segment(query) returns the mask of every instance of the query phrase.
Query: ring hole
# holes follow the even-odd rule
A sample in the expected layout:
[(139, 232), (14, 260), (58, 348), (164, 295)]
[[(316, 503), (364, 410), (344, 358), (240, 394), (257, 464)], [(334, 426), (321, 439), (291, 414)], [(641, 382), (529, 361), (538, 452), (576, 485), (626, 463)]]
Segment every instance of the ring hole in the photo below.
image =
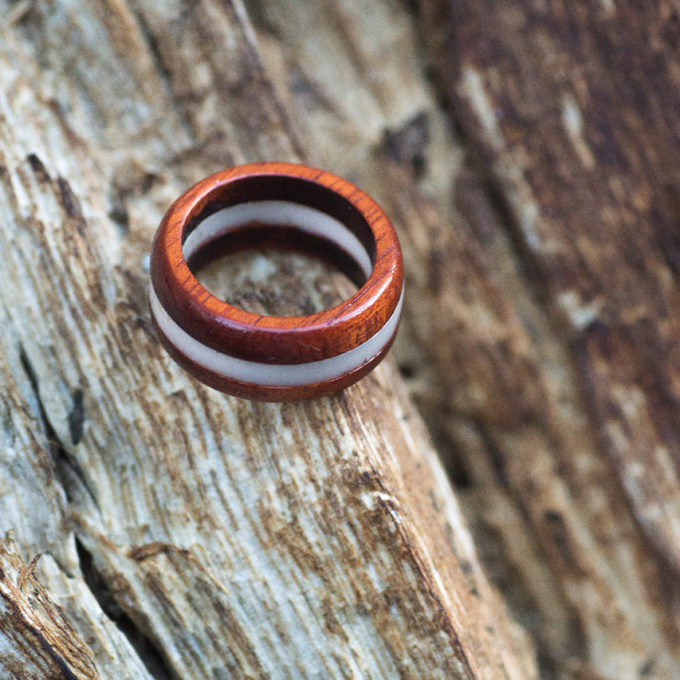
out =
[(284, 233), (275, 234), (270, 230), (258, 230), (251, 227), (240, 236), (233, 233), (210, 244), (196, 252), (188, 263), (199, 283), (215, 296), (237, 307), (254, 313), (285, 317), (310, 314), (331, 308), (350, 297), (363, 283), (365, 277), (351, 258), (322, 242), (311, 243), (309, 237), (289, 229)]

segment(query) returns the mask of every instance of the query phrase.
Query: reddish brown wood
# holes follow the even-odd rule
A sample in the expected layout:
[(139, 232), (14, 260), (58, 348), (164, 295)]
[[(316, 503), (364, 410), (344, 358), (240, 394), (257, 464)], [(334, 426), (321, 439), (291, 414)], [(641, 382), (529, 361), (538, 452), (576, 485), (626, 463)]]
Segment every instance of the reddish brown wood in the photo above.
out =
[[(155, 238), (151, 262), (152, 285), (160, 303), (175, 323), (198, 342), (225, 355), (261, 364), (299, 365), (335, 357), (358, 347), (374, 336), (394, 314), (401, 296), (403, 285), (402, 257), (396, 232), (380, 207), (365, 193), (350, 183), (330, 173), (302, 165), (279, 162), (266, 162), (234, 167), (215, 174), (196, 184), (175, 201), (164, 217)], [(182, 246), (187, 237), (205, 218), (226, 207), (260, 200), (284, 200), (315, 208), (339, 220), (357, 237), (371, 257), (373, 269), (368, 279), (349, 299), (330, 309), (306, 316), (285, 317), (260, 315), (236, 307), (214, 296), (199, 283), (185, 260)], [(286, 386), (253, 384), (220, 376), (193, 361), (161, 331), (162, 343), (183, 368), (202, 381), (219, 390), (249, 398), (273, 400), (299, 399), (337, 391), (360, 379), (379, 362), (390, 346), (394, 333), (362, 364), (340, 376), (307, 385)], [(347, 272), (347, 257), (337, 257), (337, 263)], [(205, 250), (194, 258), (205, 264)], [(322, 254), (333, 257), (334, 248), (329, 248)], [(220, 245), (215, 243), (214, 256), (222, 252)], [(262, 229), (263, 225), (252, 223), (252, 228)], [(211, 258), (213, 247), (206, 257)]]
[(219, 376), (193, 361), (175, 347), (166, 337), (156, 324), (154, 324), (165, 349), (180, 366), (194, 377), (212, 388), (231, 395), (251, 400), (271, 402), (275, 401), (284, 402), (300, 401), (334, 394), (350, 386), (364, 377), (376, 367), (389, 351), (396, 335), (396, 331), (385, 346), (369, 360), (356, 369), (346, 373), (335, 379), (298, 386), (257, 385)]

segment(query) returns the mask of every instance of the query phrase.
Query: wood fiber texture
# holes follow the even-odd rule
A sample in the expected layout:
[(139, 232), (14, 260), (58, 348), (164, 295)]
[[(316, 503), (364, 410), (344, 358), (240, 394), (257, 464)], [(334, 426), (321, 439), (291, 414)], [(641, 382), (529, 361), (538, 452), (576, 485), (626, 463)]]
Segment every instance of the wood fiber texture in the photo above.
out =
[[(680, 416), (678, 289), (678, 13), (673, 3), (459, 2), (452, 0), (229, 1), (0, 0), (0, 329), (0, 379), (0, 533), (12, 530), (0, 552), (0, 678), (440, 678), (594, 680), (677, 679), (680, 666), (678, 570)], [(408, 290), (402, 327), (391, 356), (364, 380), (337, 396), (299, 404), (257, 404), (223, 396), (189, 379), (165, 353), (153, 330), (147, 305), (148, 253), (163, 212), (190, 184), (225, 166), (263, 160), (301, 161), (345, 177), (377, 200), (400, 233)], [(353, 290), (342, 275), (286, 257), (241, 258), (227, 281), (218, 266), (205, 272), (206, 281), (257, 313), (307, 313), (332, 306)]]
[[(283, 67), (267, 34), (260, 40), (241, 3), (2, 3), (0, 126), (3, 276), (2, 308), (4, 397), (2, 529), (13, 529), (17, 548), (32, 567), (18, 567), (42, 583), (57, 614), (39, 618), (36, 604), (11, 624), (12, 657), (0, 667), (6, 677), (24, 677), (40, 666), (51, 677), (316, 678), (533, 677), (533, 650), (481, 570), (471, 537), (425, 429), (408, 398), (393, 360), (340, 396), (299, 404), (253, 404), (216, 393), (189, 379), (165, 354), (151, 325), (147, 303), (148, 255), (154, 231), (167, 207), (191, 182), (232, 163), (269, 159), (314, 160), (314, 138), (298, 139), (282, 94), (277, 69)], [(296, 293), (300, 305), (324, 303), (312, 286)], [(67, 651), (57, 633), (68, 625), (79, 635)], [(25, 625), (37, 616), (42, 645)], [(13, 577), (3, 554), (2, 577), (11, 586)], [(297, 272), (280, 272), (281, 289)]]
[[(680, 418), (679, 224), (680, 170), (679, 61), (680, 17), (676, 3), (460, 2), (425, 1), (420, 16), (432, 72), (469, 160), (455, 187), (455, 200), (471, 239), (484, 249), (504, 292), (483, 358), (486, 370), (458, 371), (459, 395), (453, 403), (442, 386), (440, 401), (458, 414), (444, 428), (473, 493), (467, 507), (488, 537), (486, 550), (519, 615), (536, 637), (547, 667), (564, 672), (566, 662), (577, 677), (678, 678), (678, 589)], [(499, 568), (498, 554), (514, 555)]]

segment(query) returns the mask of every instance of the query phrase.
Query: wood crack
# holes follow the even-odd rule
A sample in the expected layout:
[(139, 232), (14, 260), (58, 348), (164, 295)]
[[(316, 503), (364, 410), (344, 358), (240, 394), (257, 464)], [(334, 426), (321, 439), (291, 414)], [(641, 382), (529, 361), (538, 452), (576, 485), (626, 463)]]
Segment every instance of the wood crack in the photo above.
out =
[[(19, 344), (19, 355), (21, 364), (35, 397), (39, 411), (38, 415), (45, 434), (46, 448), (52, 459), (58, 479), (63, 489), (68, 502), (72, 503), (78, 491), (84, 490), (97, 508), (99, 507), (97, 498), (77, 460), (69, 452), (67, 448), (63, 445), (49, 419), (42, 399), (36, 374), (24, 346)], [(69, 423), (74, 444), (77, 444), (82, 433), (82, 389), (80, 400), (75, 396), (74, 406), (69, 415)], [(78, 394), (79, 390), (75, 390), (74, 396)], [(77, 409), (80, 402), (80, 411)]]
[(116, 626), (119, 631), (125, 636), (150, 675), (155, 680), (173, 680), (176, 676), (170, 666), (165, 660), (161, 652), (144, 630), (137, 625), (118, 603), (108, 584), (104, 575), (97, 568), (92, 555), (85, 547), (81, 540), (76, 536), (76, 547), (84, 582), (99, 605), (102, 611)]

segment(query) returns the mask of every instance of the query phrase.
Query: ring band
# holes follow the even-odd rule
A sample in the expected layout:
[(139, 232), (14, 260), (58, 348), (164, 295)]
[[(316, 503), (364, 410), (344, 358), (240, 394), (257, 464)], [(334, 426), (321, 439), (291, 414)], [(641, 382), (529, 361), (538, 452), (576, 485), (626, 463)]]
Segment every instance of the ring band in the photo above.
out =
[[(161, 222), (154, 241), (151, 262), (150, 306), (162, 343), (173, 358), (192, 375), (215, 389), (244, 398), (272, 401), (289, 401), (319, 396), (342, 390), (368, 373), (386, 354), (396, 334), (403, 300), (403, 264), (396, 232), (380, 207), (366, 193), (333, 174), (299, 164), (268, 162), (234, 167), (214, 174), (196, 184), (173, 203)], [(215, 297), (198, 282), (189, 266), (209, 262), (230, 248), (263, 241), (308, 250), (328, 256), (361, 286), (354, 295), (333, 308), (305, 316), (268, 316), (245, 311)]]

